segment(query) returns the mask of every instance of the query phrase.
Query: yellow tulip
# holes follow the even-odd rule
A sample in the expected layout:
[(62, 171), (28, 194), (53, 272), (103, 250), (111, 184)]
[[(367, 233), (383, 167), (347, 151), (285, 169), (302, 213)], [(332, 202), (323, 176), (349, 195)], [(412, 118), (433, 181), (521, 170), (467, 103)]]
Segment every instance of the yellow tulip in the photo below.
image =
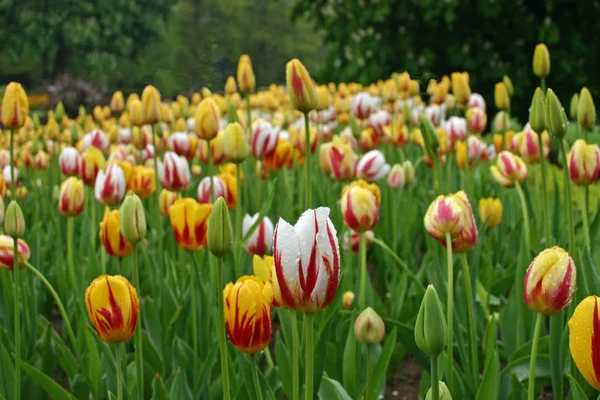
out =
[(550, 72), (551, 63), (550, 62), (550, 55), (547, 46), (543, 43), (537, 45), (534, 51), (533, 62), (533, 71), (536, 76), (540, 78), (544, 78), (548, 76)]
[(501, 200), (497, 198), (488, 198), (484, 199), (480, 199), (479, 204), (479, 212), (480, 218), (484, 224), (485, 222), (489, 228), (493, 228), (499, 224), (502, 218), (503, 208)]
[(587, 297), (579, 303), (568, 323), (569, 331), (569, 346), (572, 357), (579, 371), (584, 377), (589, 384), (597, 390), (600, 390), (600, 323), (599, 304), (600, 298), (594, 295)]
[(143, 166), (135, 166), (133, 169), (131, 181), (130, 188), (133, 192), (143, 199), (147, 197), (156, 190), (155, 179), (155, 169)]
[(343, 188), (341, 199), (341, 210), (345, 224), (353, 230), (357, 232), (364, 232), (374, 228), (378, 221), (379, 215), (379, 206), (381, 199), (381, 194), (379, 188), (376, 184), (370, 184), (363, 180), (358, 180)]
[(115, 92), (114, 93), (111, 98), (110, 107), (111, 108), (113, 112), (118, 113), (122, 112), (124, 107), (124, 99), (123, 92), (119, 90)]
[(248, 139), (245, 131), (238, 122), (235, 122), (230, 124), (225, 128), (223, 144), (223, 152), (226, 159), (234, 163), (241, 163), (248, 157), (250, 149), (249, 148)]
[(253, 91), (255, 87), (255, 76), (253, 71), (252, 64), (248, 55), (242, 55), (239, 60), (237, 68), (237, 81), (239, 89), (242, 94), (247, 94)]
[(142, 105), (142, 118), (144, 123), (151, 124), (155, 124), (161, 121), (161, 115), (162, 111), (161, 98), (159, 91), (152, 85), (148, 85), (143, 90), (141, 99)]
[(309, 73), (302, 63), (298, 59), (294, 59), (286, 64), (286, 82), (288, 91), (292, 105), (296, 110), (306, 113), (316, 108), (318, 99), (316, 87)]
[(120, 213), (119, 209), (111, 211), (107, 208), (105, 212), (103, 220), (100, 223), (100, 228), (99, 235), (104, 248), (109, 255), (113, 257), (125, 257), (130, 255), (132, 251), (132, 247), (130, 243), (125, 240), (120, 229)]
[(461, 105), (465, 105), (468, 103), (471, 93), (469, 82), (469, 78), (468, 73), (464, 72), (463, 73), (455, 72), (451, 74), (452, 90), (457, 102)]
[(508, 108), (510, 104), (510, 99), (508, 91), (506, 86), (503, 82), (499, 82), (495, 84), (494, 96), (496, 108), (503, 110)]
[(178, 193), (176, 192), (170, 191), (166, 189), (162, 189), (159, 195), (159, 206), (160, 212), (163, 216), (168, 217), (169, 215), (169, 209), (171, 205), (173, 205), (178, 198)]
[(253, 257), (253, 273), (264, 281), (269, 283), (272, 285), (273, 295), (273, 306), (283, 308), (287, 307), (283, 302), (275, 268), (273, 256), (266, 255), (262, 257), (255, 255)]
[(93, 187), (95, 186), (96, 178), (99, 170), (104, 168), (105, 162), (104, 156), (100, 150), (97, 147), (91, 146), (82, 154), (81, 174), (81, 178), (85, 185)]
[(176, 242), (178, 246), (186, 250), (193, 251), (199, 250), (205, 246), (207, 241), (207, 230), (209, 218), (212, 210), (212, 204), (201, 204), (191, 198), (177, 199), (174, 204), (169, 207), (169, 215)]
[(128, 108), (129, 117), (132, 124), (139, 127), (144, 125), (144, 117), (142, 107), (142, 102), (138, 99), (133, 99), (130, 104)]
[(86, 306), (90, 320), (95, 327), (98, 337), (102, 340), (109, 343), (127, 341), (134, 334), (137, 324), (139, 308), (139, 301), (136, 289), (132, 286), (126, 278), (122, 276), (114, 276), (104, 275), (95, 279), (89, 286), (86, 291), (85, 296)]
[(219, 132), (220, 124), (220, 111), (215, 101), (209, 98), (202, 100), (195, 115), (195, 132), (198, 138), (209, 141), (215, 138)]
[(84, 185), (82, 181), (75, 177), (70, 177), (61, 184), (59, 196), (59, 210), (62, 215), (70, 217), (79, 215), (83, 209), (85, 204)]
[(20, 128), (25, 124), (29, 110), (29, 102), (25, 91), (19, 82), (10, 82), (5, 89), (4, 96), (2, 100), (2, 104), (0, 108), (1, 112), (1, 121), (5, 128), (13, 129), (16, 128)]

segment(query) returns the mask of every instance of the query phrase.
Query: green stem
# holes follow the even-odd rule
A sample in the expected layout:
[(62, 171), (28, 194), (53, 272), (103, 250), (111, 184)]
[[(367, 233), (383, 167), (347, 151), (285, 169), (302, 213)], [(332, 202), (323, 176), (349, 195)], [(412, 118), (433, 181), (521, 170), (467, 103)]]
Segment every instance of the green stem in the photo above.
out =
[(366, 236), (364, 232), (361, 232), (360, 235), (359, 247), (360, 267), (360, 288), (359, 309), (364, 311), (366, 304), (366, 292), (367, 278), (366, 255)]
[(366, 353), (366, 391), (365, 400), (371, 400), (372, 398), (372, 394), (373, 390), (372, 385), (373, 385), (372, 378), (372, 357), (371, 352), (368, 344), (365, 345)]
[(305, 349), (306, 351), (305, 380), (305, 400), (313, 400), (313, 379), (314, 357), (314, 331), (313, 327), (314, 319), (314, 313), (305, 313), (305, 329), (306, 345)]
[(454, 386), (453, 365), (453, 314), (454, 278), (453, 265), (452, 242), (451, 237), (449, 232), (446, 232), (447, 273), (447, 281), (448, 286), (447, 295), (447, 305), (448, 327), (448, 352), (446, 372), (447, 376), (449, 390), (452, 392), (455, 388)]
[(21, 348), (20, 317), (20, 283), (19, 279), (20, 271), (19, 272), (18, 249), (17, 239), (16, 236), (13, 240), (13, 256), (14, 262), (13, 266), (14, 270), (14, 325), (15, 323), (14, 331), (15, 335), (14, 339), (15, 343), (15, 373), (14, 392), (16, 400), (20, 400), (21, 390), (21, 375), (20, 371), (21, 367)]
[(550, 360), (552, 384), (552, 388), (555, 400), (564, 397), (564, 384), (563, 361), (563, 351), (562, 344), (564, 325), (564, 313), (561, 312), (550, 317)]
[(268, 376), (273, 369), (274, 368), (274, 364), (270, 351), (269, 347), (266, 347), (264, 351), (265, 356), (267, 364), (267, 368), (265, 372), (265, 376)]
[(249, 135), (251, 135), (252, 131), (251, 109), (250, 98), (250, 93), (249, 93), (247, 94), (246, 95), (246, 103), (247, 123), (247, 128), (249, 132)]
[(547, 162), (544, 156), (544, 150), (542, 137), (542, 133), (538, 133), (538, 139), (540, 151), (540, 158), (542, 174), (543, 203), (544, 213), (544, 228), (546, 243), (546, 247), (550, 247), (552, 243), (550, 225), (549, 200), (547, 185)]
[(68, 318), (68, 315), (61, 300), (56, 291), (51, 284), (38, 269), (33, 266), (33, 265), (26, 261), (25, 266), (39, 278), (46, 287), (50, 293), (54, 300), (58, 308), (62, 318), (63, 325), (66, 331), (75, 353), (77, 355), (76, 347), (76, 343), (75, 336)]
[(193, 265), (194, 270), (191, 271), (190, 281), (191, 311), (192, 335), (192, 343), (194, 355), (193, 363), (195, 371), (199, 371), (197, 363), (199, 355), (198, 322), (198, 295), (196, 285), (197, 276), (196, 275), (199, 269), (198, 263), (194, 255), (194, 252), (189, 252), (192, 259)]
[(514, 181), (519, 195), (523, 215), (524, 223), (525, 238), (527, 249), (527, 255), (529, 256), (531, 253), (531, 242), (530, 231), (528, 211), (527, 205), (524, 193), (520, 184), (518, 181)]
[(591, 242), (589, 228), (589, 187), (587, 184), (584, 188), (584, 208), (582, 212), (582, 219), (584, 231), (584, 235), (586, 247), (588, 251), (591, 250)]
[(305, 209), (309, 209), (311, 207), (312, 197), (312, 174), (311, 167), (312, 169), (311, 160), (312, 156), (311, 151), (310, 135), (309, 118), (308, 113), (304, 113), (305, 129), (305, 171), (306, 177), (305, 188), (306, 192)]
[(541, 88), (545, 95), (546, 91), (546, 80), (543, 76), (542, 78), (541, 76), (540, 81)]
[[(157, 137), (156, 133), (157, 129), (155, 125), (152, 130), (153, 143), (154, 149), (154, 154), (155, 184), (155, 191), (154, 196), (155, 200), (155, 204), (153, 212), (154, 220), (156, 224), (157, 231), (158, 255), (159, 267), (162, 268), (163, 258), (163, 249), (162, 226), (162, 219), (159, 212), (160, 202), (159, 176), (158, 175), (158, 154)], [(103, 265), (103, 271), (106, 266)]]
[(207, 169), (208, 175), (210, 179), (209, 181), (210, 185), (210, 196), (209, 203), (214, 203), (216, 200), (214, 194), (213, 176), (212, 165), (212, 155), (211, 142), (209, 139), (208, 143), (207, 162)]
[(116, 353), (115, 358), (117, 375), (116, 379), (117, 391), (117, 400), (123, 400), (123, 378), (122, 365), (123, 349), (124, 343), (116, 343), (116, 350), (115, 348)]
[[(138, 318), (134, 336), (135, 358), (138, 392), (138, 399), (144, 399), (144, 379), (143, 375), (144, 371), (143, 364), (143, 336), (142, 338), (143, 328), (141, 318), (142, 313), (138, 313)], [(132, 251), (132, 265), (133, 285), (136, 289), (140, 298), (143, 296), (141, 296), (142, 290), (139, 277), (139, 270), (137, 258), (137, 246), (134, 244)]]
[(530, 360), (529, 376), (528, 389), (528, 400), (533, 400), (535, 395), (535, 383), (536, 361), (538, 348), (538, 344), (541, 327), (543, 320), (543, 314), (538, 312), (536, 321), (532, 345)]
[(235, 246), (235, 251), (236, 267), (235, 269), (236, 277), (242, 276), (242, 207), (242, 196), (241, 177), (240, 179), (241, 171), (240, 164), (236, 164), (237, 195), (237, 202), (235, 212), (236, 225), (235, 226), (236, 231), (235, 236), (235, 241), (237, 242)]
[(431, 394), (432, 394), (431, 398), (436, 400), (440, 398), (439, 393), (439, 388), (438, 365), (438, 355), (432, 355), (430, 359), (431, 359)]
[(478, 352), (476, 332), (476, 326), (473, 296), (473, 289), (471, 281), (471, 275), (466, 253), (461, 253), (460, 256), (463, 268), (463, 276), (467, 299), (467, 316), (468, 320), (469, 344), (471, 356), (470, 365), (473, 388), (478, 387), (479, 377), (479, 367)]
[(569, 253), (574, 255), (575, 243), (575, 236), (574, 229), (573, 212), (571, 192), (571, 183), (569, 177), (568, 167), (568, 163), (564, 145), (564, 144), (561, 138), (559, 141), (560, 150), (562, 154), (564, 182), (566, 197), (567, 208), (567, 212), (569, 240)]
[(299, 388), (300, 390), (299, 381), (299, 349), (300, 345), (299, 340), (299, 336), (297, 318), (297, 312), (294, 310), (290, 310), (291, 319), (292, 339), (292, 361), (293, 365), (292, 388), (292, 400), (299, 400)]
[(67, 217), (67, 261), (68, 275), (71, 282), (72, 289), (75, 295), (79, 299), (79, 287), (78, 282), (76, 278), (75, 270), (73, 258), (73, 246), (74, 224), (74, 217)]
[(255, 387), (256, 397), (257, 400), (263, 400), (262, 392), (258, 376), (259, 367), (257, 363), (258, 361), (258, 356), (257, 356), (253, 358), (251, 357), (250, 361), (252, 365), (252, 372), (254, 387)]
[(223, 290), (223, 262), (221, 257), (218, 257), (217, 270), (216, 293), (218, 300), (218, 323), (217, 321), (219, 339), (221, 366), (221, 372), (223, 388), (223, 400), (229, 400), (230, 398), (229, 376), (227, 347), (225, 335), (224, 307)]
[(372, 238), (373, 242), (379, 246), (387, 252), (396, 262), (400, 266), (404, 272), (417, 286), (424, 294), (425, 290), (422, 284), (413, 273), (405, 262), (388, 246), (380, 239), (376, 238)]
[(441, 173), (439, 169), (438, 168), (439, 163), (440, 163), (435, 154), (432, 158), (433, 167), (432, 172), (434, 182), (434, 190), (436, 194), (440, 194), (441, 193), (440, 180), (439, 182)]

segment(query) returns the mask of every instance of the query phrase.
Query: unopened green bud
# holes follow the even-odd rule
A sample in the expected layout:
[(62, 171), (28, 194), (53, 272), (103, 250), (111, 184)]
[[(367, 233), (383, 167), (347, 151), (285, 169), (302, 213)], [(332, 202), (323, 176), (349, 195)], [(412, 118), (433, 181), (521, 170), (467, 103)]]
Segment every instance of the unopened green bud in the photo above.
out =
[(372, 344), (381, 342), (385, 335), (385, 326), (383, 320), (370, 306), (360, 313), (355, 322), (354, 327), (354, 334), (357, 341), (366, 344)]
[(504, 74), (502, 81), (506, 87), (506, 88), (508, 92), (509, 96), (513, 96), (514, 92), (514, 87), (512, 82), (509, 76), (505, 75)]
[(214, 203), (213, 206), (208, 224), (207, 241), (207, 246), (210, 252), (220, 258), (231, 250), (233, 243), (233, 231), (229, 211), (223, 198), (219, 197)]
[(414, 167), (411, 161), (410, 160), (406, 160), (402, 165), (404, 172), (404, 176), (406, 185), (413, 183), (415, 179), (415, 172)]
[(596, 117), (596, 111), (593, 99), (591, 93), (585, 86), (581, 91), (579, 98), (577, 110), (577, 120), (579, 124), (583, 127), (587, 129), (591, 129), (595, 125)]
[(351, 113), (349, 116), (349, 125), (351, 129), (352, 133), (355, 138), (359, 138), (361, 135), (362, 130), (361, 129), (354, 115)]
[(36, 113), (34, 113), (32, 118), (33, 124), (34, 129), (36, 130), (40, 128), (41, 126), (40, 120), (39, 119), (39, 115)]
[(551, 134), (561, 139), (566, 134), (568, 121), (564, 109), (561, 104), (560, 101), (552, 89), (548, 89), (546, 96), (546, 128), (549, 132)]
[(82, 123), (86, 120), (87, 116), (87, 112), (84, 106), (82, 105), (80, 105), (78, 109), (78, 114), (82, 121)]
[(436, 132), (433, 124), (426, 115), (421, 113), (419, 116), (419, 127), (421, 131), (423, 138), (426, 150), (430, 157), (435, 157), (436, 152), (439, 146), (439, 139)]
[(190, 118), (191, 114), (189, 103), (184, 103), (182, 106), (182, 111), (181, 109), (182, 116), (186, 119)]
[(436, 290), (433, 285), (429, 285), (423, 298), (418, 314), (415, 326), (415, 340), (417, 345), (423, 352), (429, 356), (436, 357), (444, 350), (447, 342), (447, 327), (444, 313)]
[(79, 129), (77, 124), (73, 124), (71, 128), (70, 133), (71, 143), (77, 143), (77, 142), (79, 139)]
[(162, 138), (164, 133), (163, 130), (162, 124), (160, 123), (159, 123), (152, 125), (153, 133), (155, 133), (157, 138)]
[(65, 110), (62, 101), (59, 101), (56, 106), (55, 111), (55, 120), (59, 123), (61, 123), (65, 115)]
[(536, 133), (541, 134), (547, 128), (546, 123), (546, 112), (545, 97), (542, 89), (538, 87), (535, 91), (532, 100), (529, 112), (529, 122), (531, 127)]
[[(439, 381), (439, 400), (452, 400), (452, 398), (449, 390), (445, 383), (441, 381)], [(432, 397), (432, 392), (431, 388), (430, 388), (426, 395), (426, 396), (425, 400), (434, 400)]]
[(14, 238), (18, 238), (22, 237), (25, 231), (25, 222), (23, 213), (18, 203), (14, 200), (9, 203), (9, 205), (6, 210), (4, 223), (6, 233), (10, 236)]
[(229, 124), (231, 124), (235, 122), (239, 122), (237, 112), (231, 101), (228, 101), (228, 105), (227, 118)]
[(575, 121), (578, 120), (578, 116), (579, 98), (579, 93), (574, 93), (571, 99), (570, 106), (570, 116), (571, 120)]
[(144, 238), (146, 234), (146, 220), (143, 205), (140, 198), (135, 193), (130, 195), (127, 195), (123, 203), (120, 208), (120, 229), (123, 236), (129, 243), (136, 244)]
[(37, 154), (40, 150), (40, 144), (38, 140), (36, 139), (35, 138), (32, 142), (31, 153), (33, 156), (37, 155)]

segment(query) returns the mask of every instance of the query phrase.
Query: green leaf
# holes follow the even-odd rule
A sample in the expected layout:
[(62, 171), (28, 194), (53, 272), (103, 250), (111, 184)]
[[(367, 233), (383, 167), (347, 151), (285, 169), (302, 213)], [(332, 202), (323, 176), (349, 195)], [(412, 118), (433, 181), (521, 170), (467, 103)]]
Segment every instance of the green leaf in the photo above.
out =
[(584, 390), (575, 379), (571, 374), (566, 374), (567, 377), (569, 381), (571, 390), (570, 394), (573, 400), (587, 400), (588, 398)]
[(356, 356), (358, 343), (354, 335), (353, 322), (355, 313), (353, 313), (344, 349), (342, 372), (344, 386), (353, 397), (356, 398), (358, 393), (358, 379), (356, 371), (357, 355)]
[(167, 390), (161, 376), (157, 373), (154, 378), (152, 384), (152, 400), (169, 400), (170, 398), (167, 392)]
[(284, 344), (280, 333), (278, 333), (276, 338), (275, 349), (276, 356), (277, 362), (277, 367), (281, 380), (284, 392), (288, 398), (292, 398), (292, 371), (291, 358), (288, 350), (285, 344)]
[(339, 382), (332, 379), (325, 375), (323, 378), (318, 392), (319, 398), (323, 399), (332, 400), (352, 400), (352, 398), (346, 391)]
[(75, 400), (77, 399), (70, 394), (61, 386), (50, 377), (45, 374), (34, 367), (25, 362), (21, 360), (21, 368), (34, 379), (34, 381), (44, 389), (53, 400)]
[[(373, 383), (373, 387), (377, 390), (381, 385), (384, 381), (386, 377), (386, 373), (392, 355), (396, 344), (397, 330), (395, 327), (387, 338), (384, 345), (379, 358), (377, 362), (373, 371), (372, 379)], [(371, 398), (376, 398), (375, 393), (374, 393), (366, 397)]]
[(100, 358), (97, 346), (97, 341), (92, 332), (88, 329), (84, 329), (85, 340), (86, 342), (86, 347), (88, 351), (88, 358), (87, 369), (86, 373), (92, 389), (93, 393), (98, 394), (100, 386)]
[(0, 375), (3, 379), (4, 387), (4, 393), (12, 393), (13, 389), (14, 375), (15, 374), (14, 365), (13, 361), (4, 345), (3, 341), (0, 341), (0, 358), (2, 365), (2, 372)]
[(500, 366), (498, 354), (495, 350), (491, 358), (490, 356), (484, 371), (483, 378), (476, 395), (476, 400), (498, 399), (500, 375)]
[[(511, 390), (511, 380), (515, 377), (520, 383), (528, 379), (529, 379), (529, 366), (530, 358), (527, 356), (512, 362), (505, 366), (500, 375), (501, 378), (500, 383), (500, 399), (508, 398), (508, 396)], [(550, 359), (548, 355), (542, 355), (538, 354), (536, 361), (536, 372), (535, 379), (550, 379), (551, 374), (550, 363)]]

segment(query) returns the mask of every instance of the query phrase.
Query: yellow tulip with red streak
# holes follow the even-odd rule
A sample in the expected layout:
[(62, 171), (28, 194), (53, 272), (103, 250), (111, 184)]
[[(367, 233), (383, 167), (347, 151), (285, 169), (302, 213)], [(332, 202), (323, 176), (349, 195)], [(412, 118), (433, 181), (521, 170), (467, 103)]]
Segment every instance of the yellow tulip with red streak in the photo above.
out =
[(189, 198), (177, 199), (174, 204), (169, 207), (169, 215), (174, 235), (178, 246), (186, 250), (193, 251), (199, 250), (205, 246), (207, 242), (207, 233), (208, 223), (212, 209), (212, 204), (199, 204), (196, 200)]
[(1, 112), (1, 119), (2, 125), (6, 128), (21, 128), (26, 122), (29, 110), (29, 102), (25, 91), (19, 82), (10, 82), (6, 87), (0, 108)]
[(83, 181), (75, 177), (70, 177), (61, 184), (59, 195), (59, 210), (62, 215), (70, 217), (79, 215), (83, 209), (85, 204), (85, 193)]
[(273, 292), (273, 306), (282, 308), (286, 307), (283, 301), (278, 281), (274, 263), (274, 257), (267, 255), (261, 257), (255, 254), (253, 257), (253, 273), (264, 281), (271, 284)]
[(293, 59), (286, 64), (286, 82), (288, 91), (292, 105), (295, 109), (304, 113), (308, 112), (316, 108), (318, 100), (318, 97), (316, 87), (309, 73), (303, 64), (297, 59)]
[(374, 228), (377, 223), (379, 216), (379, 208), (381, 197), (379, 187), (375, 184), (370, 184), (363, 180), (358, 180), (343, 188), (341, 199), (341, 206), (342, 214), (345, 224), (353, 230), (359, 232), (364, 232)]
[(130, 243), (126, 241), (121, 232), (120, 227), (120, 213), (119, 209), (110, 211), (107, 207), (103, 219), (100, 223), (100, 228), (99, 235), (103, 246), (107, 253), (112, 257), (117, 257), (117, 258), (129, 256), (132, 251), (132, 247)]
[(568, 323), (569, 331), (569, 346), (571, 355), (579, 371), (589, 384), (597, 390), (600, 390), (600, 311), (599, 309), (600, 297), (593, 295), (582, 300), (576, 308)]

